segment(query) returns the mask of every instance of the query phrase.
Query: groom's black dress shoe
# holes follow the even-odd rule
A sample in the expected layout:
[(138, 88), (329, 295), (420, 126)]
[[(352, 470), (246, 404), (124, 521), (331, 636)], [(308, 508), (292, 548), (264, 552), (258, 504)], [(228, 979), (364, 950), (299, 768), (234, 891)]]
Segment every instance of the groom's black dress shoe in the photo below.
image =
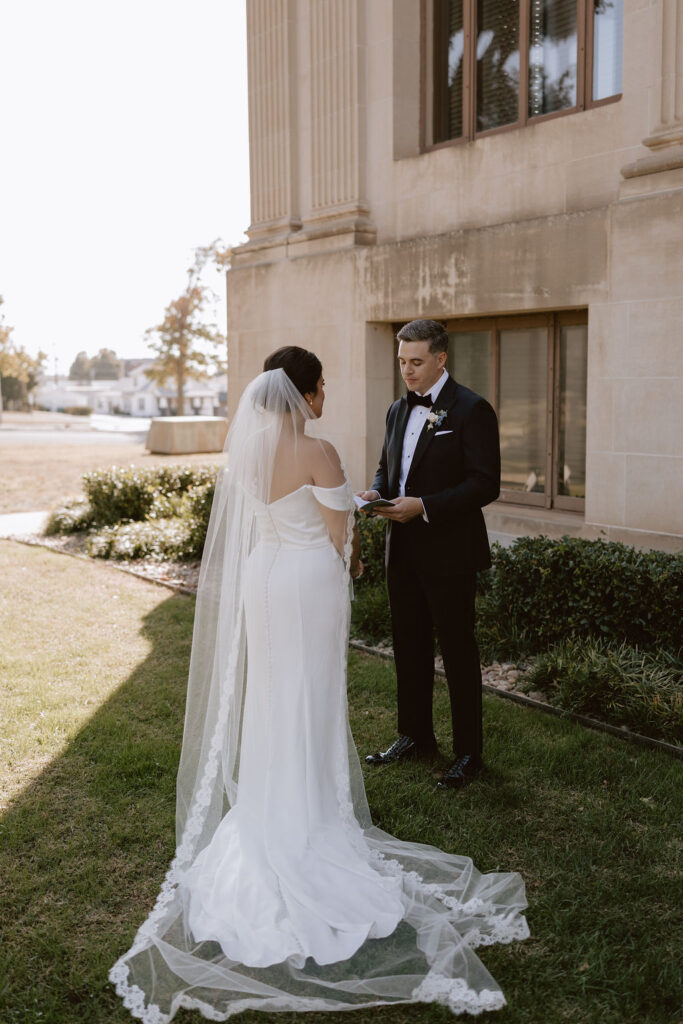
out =
[(445, 790), (462, 788), (471, 782), (479, 773), (482, 767), (481, 759), (469, 754), (466, 754), (459, 757), (443, 774), (440, 781), (437, 782), (437, 788)]
[(389, 764), (401, 760), (416, 759), (433, 756), (436, 752), (435, 750), (425, 751), (418, 747), (413, 739), (408, 736), (402, 735), (385, 751), (367, 755), (364, 761), (368, 764), (376, 766)]

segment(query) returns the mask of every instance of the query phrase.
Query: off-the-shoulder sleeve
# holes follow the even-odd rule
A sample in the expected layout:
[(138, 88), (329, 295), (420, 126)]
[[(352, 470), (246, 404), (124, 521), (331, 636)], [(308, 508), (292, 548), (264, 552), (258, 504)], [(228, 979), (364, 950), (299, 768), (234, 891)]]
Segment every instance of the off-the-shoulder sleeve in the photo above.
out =
[(312, 492), (315, 498), (323, 505), (331, 509), (341, 511), (346, 511), (350, 510), (354, 507), (353, 494), (349, 481), (345, 481), (340, 486), (330, 488), (312, 485)]

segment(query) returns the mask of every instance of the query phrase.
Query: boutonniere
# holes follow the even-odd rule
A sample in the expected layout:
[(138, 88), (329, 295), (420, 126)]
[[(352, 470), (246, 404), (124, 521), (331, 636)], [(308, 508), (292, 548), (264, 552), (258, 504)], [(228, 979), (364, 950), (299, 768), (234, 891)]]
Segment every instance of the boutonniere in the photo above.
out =
[(447, 415), (447, 410), (431, 410), (427, 417), (429, 430), (434, 430), (440, 426)]

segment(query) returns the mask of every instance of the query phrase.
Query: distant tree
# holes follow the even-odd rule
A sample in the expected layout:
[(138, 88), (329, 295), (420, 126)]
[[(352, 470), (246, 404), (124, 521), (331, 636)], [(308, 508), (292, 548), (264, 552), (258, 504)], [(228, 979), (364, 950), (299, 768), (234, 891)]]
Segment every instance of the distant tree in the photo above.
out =
[(166, 307), (163, 322), (145, 332), (149, 345), (156, 354), (155, 364), (144, 372), (149, 378), (163, 385), (170, 379), (174, 380), (177, 392), (178, 414), (184, 415), (185, 389), (188, 377), (207, 378), (209, 369), (215, 371), (225, 369), (225, 359), (217, 349), (226, 345), (227, 339), (215, 324), (208, 324), (204, 322), (208, 306), (215, 300), (214, 294), (200, 279), (203, 270), (210, 261), (220, 265), (222, 255), (218, 248), (218, 243), (214, 242), (210, 246), (196, 248), (194, 265), (189, 268), (187, 285), (183, 293)]
[(77, 354), (75, 359), (72, 363), (69, 372), (69, 380), (86, 381), (90, 379), (90, 371), (91, 361), (84, 350)]
[(27, 388), (25, 382), (16, 377), (3, 375), (1, 381), (1, 387), (3, 403), (7, 404), (12, 403), (24, 404), (27, 396)]
[[(10, 338), (13, 328), (6, 324), (4, 314), (0, 311), (0, 375), (9, 374), (11, 369), (12, 350), (12, 346)], [(4, 305), (4, 299), (0, 295), (0, 306)]]
[(36, 357), (30, 356), (23, 348), (15, 346), (13, 351), (14, 361), (14, 374), (26, 387), (26, 391), (29, 393), (37, 386), (41, 369), (47, 358), (47, 354), (40, 351)]
[[(3, 383), (0, 387), (0, 416), (2, 412), (2, 398), (4, 394), (8, 401), (19, 402), (25, 401), (26, 395), (37, 385), (39, 372), (47, 357), (45, 353), (41, 352), (35, 357), (30, 356), (22, 346), (18, 346), (12, 342), (11, 337), (13, 328), (6, 324), (4, 316), (0, 311), (0, 379)], [(0, 295), (0, 307), (3, 303), (4, 299)], [(6, 378), (8, 382), (7, 388), (4, 384)]]
[(121, 374), (121, 363), (113, 350), (102, 348), (97, 355), (90, 362), (90, 368), (94, 379), (101, 380), (115, 380), (119, 378)]

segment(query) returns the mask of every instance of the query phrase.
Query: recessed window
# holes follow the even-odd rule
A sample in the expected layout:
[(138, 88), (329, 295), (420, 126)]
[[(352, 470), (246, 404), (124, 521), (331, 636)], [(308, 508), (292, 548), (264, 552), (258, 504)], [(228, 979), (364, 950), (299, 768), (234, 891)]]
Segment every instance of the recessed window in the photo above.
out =
[(623, 0), (425, 0), (428, 51), (426, 55), (427, 79), (432, 85), (426, 97), (427, 117), (426, 146), (451, 140), (470, 139), (483, 133), (521, 126), (532, 120), (581, 110), (619, 97), (621, 92)]
[[(498, 415), (501, 447), (501, 501), (581, 511), (585, 503), (587, 340), (587, 315), (585, 311), (447, 322), (449, 341), (448, 370), (455, 379), (484, 397), (492, 404)], [(396, 362), (395, 397), (406, 393)], [(395, 332), (403, 325), (394, 324)]]

